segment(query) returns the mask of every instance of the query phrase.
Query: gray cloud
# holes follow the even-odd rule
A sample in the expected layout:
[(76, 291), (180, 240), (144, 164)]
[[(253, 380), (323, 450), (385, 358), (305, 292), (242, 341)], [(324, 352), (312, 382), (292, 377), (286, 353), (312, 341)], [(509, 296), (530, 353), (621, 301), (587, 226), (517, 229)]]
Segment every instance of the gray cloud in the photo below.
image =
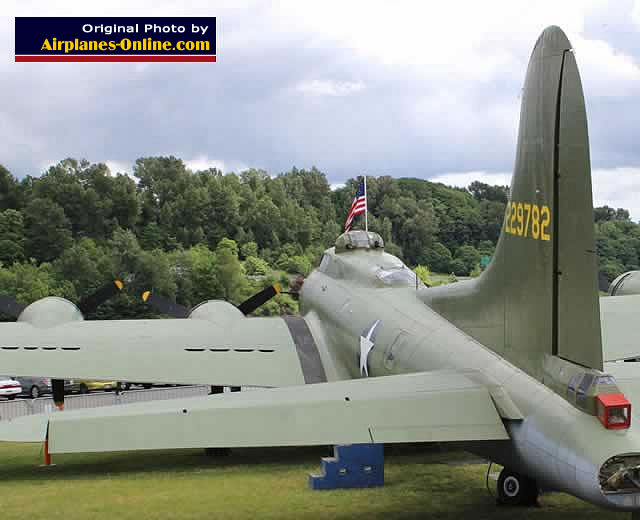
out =
[[(360, 173), (431, 177), (448, 172), (510, 172), (514, 161), (520, 91), (529, 55), (537, 34), (549, 23), (563, 24), (574, 43), (587, 97), (593, 166), (598, 170), (618, 172), (613, 183), (629, 188), (640, 170), (640, 148), (636, 145), (640, 111), (636, 100), (640, 91), (640, 27), (631, 20), (632, 2), (595, 2), (558, 8), (554, 2), (537, 2), (538, 9), (522, 14), (532, 3), (489, 2), (486, 16), (468, 6), (470, 20), (454, 18), (442, 5), (425, 14), (423, 3), (397, 5), (392, 12), (382, 4), (383, 15), (362, 17), (364, 7), (323, 4), (327, 18), (314, 8), (307, 13), (295, 3), (278, 5), (254, 2), (243, 7), (196, 1), (177, 8), (172, 2), (141, 2), (133, 9), (123, 2), (88, 14), (133, 15), (158, 14), (218, 15), (219, 61), (215, 64), (13, 64), (13, 15), (81, 14), (83, 3), (70, 0), (55, 10), (43, 2), (10, 3), (0, 26), (0, 77), (0, 95), (4, 101), (0, 110), (0, 161), (18, 176), (40, 173), (46, 164), (70, 156), (128, 166), (143, 155), (175, 154), (195, 164), (218, 164), (230, 169), (246, 166), (262, 167), (273, 173), (316, 164), (335, 184)], [(608, 189), (611, 205), (616, 205), (616, 189)], [(387, 40), (381, 40), (378, 27), (386, 27)]]

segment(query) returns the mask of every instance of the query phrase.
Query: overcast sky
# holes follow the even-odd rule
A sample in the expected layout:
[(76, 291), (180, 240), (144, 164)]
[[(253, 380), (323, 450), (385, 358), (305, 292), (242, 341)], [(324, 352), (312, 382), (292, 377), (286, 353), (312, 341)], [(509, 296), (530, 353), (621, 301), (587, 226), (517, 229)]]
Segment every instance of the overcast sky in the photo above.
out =
[[(629, 208), (635, 221), (640, 219), (640, 0), (592, 1), (503, 1), (434, 2), (319, 1), (240, 2), (143, 0), (118, 2), (1, 0), (0, 16), (0, 161), (19, 177), (39, 174), (49, 165), (69, 156), (107, 162), (114, 171), (130, 171), (134, 160), (141, 156), (174, 154), (194, 168), (214, 166), (233, 172), (251, 166), (276, 174), (294, 167), (319, 167), (334, 185), (363, 172), (373, 175), (416, 176), (464, 186), (475, 179), (508, 185), (514, 161), (521, 88), (530, 52), (540, 32), (551, 23), (562, 27), (572, 41), (583, 80), (589, 120), (595, 203)], [(14, 16), (218, 16), (218, 62), (214, 64), (108, 64), (14, 63)]]

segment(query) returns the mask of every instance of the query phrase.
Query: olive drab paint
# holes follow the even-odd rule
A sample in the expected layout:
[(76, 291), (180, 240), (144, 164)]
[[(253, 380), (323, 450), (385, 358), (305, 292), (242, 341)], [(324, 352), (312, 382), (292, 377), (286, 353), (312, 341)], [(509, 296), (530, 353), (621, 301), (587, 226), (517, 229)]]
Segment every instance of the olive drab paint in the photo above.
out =
[(541, 379), (544, 354), (555, 355), (589, 368), (603, 369), (598, 294), (595, 273), (596, 260), (592, 208), (591, 177), (586, 115), (581, 83), (571, 45), (562, 31), (550, 28), (541, 35), (532, 52), (523, 91), (515, 165), (503, 229), (492, 261), (479, 278), (449, 287), (422, 290), (421, 295), (427, 304), (475, 338), (536, 378)]

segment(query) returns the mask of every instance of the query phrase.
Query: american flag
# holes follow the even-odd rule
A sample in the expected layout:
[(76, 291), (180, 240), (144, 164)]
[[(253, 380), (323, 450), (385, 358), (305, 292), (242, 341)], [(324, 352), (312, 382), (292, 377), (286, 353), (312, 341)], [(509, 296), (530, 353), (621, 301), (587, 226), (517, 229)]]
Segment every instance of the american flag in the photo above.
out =
[(367, 208), (367, 204), (365, 188), (365, 182), (363, 177), (359, 183), (357, 191), (349, 212), (347, 218), (345, 226), (345, 232), (349, 231), (354, 217), (358, 215), (366, 212)]

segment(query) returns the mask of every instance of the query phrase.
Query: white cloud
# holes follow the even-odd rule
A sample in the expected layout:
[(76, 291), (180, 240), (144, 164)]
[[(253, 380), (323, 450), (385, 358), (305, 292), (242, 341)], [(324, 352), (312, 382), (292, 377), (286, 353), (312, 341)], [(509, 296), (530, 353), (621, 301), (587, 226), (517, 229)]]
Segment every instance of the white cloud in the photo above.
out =
[(430, 182), (442, 183), (449, 186), (453, 186), (465, 188), (475, 181), (479, 181), (491, 185), (496, 185), (509, 186), (511, 182), (512, 173), (500, 172), (472, 171), (471, 172), (449, 173), (441, 174), (428, 178)]
[(325, 96), (346, 96), (354, 94), (363, 90), (366, 87), (362, 81), (346, 81), (324, 80), (301, 81), (296, 87), (297, 91), (307, 94)]
[(616, 51), (610, 44), (601, 40), (591, 40), (580, 37), (575, 37), (572, 42), (576, 55), (576, 60), (580, 69), (581, 77), (584, 85), (585, 95), (588, 101), (592, 96), (609, 97), (617, 97), (637, 95), (640, 91), (640, 67), (633, 57)]
[(203, 155), (187, 160), (183, 160), (187, 168), (193, 171), (197, 171), (206, 170), (212, 168), (218, 169), (224, 173), (235, 172), (240, 172), (248, 169), (250, 167), (241, 161), (227, 161), (215, 159), (212, 159), (205, 155)]
[(123, 161), (111, 160), (105, 160), (104, 162), (109, 169), (112, 175), (119, 173), (128, 175), (132, 175), (132, 167), (130, 164)]
[(640, 0), (635, 0), (633, 5), (631, 17), (633, 22), (640, 28)]
[(607, 205), (611, 207), (628, 209), (633, 220), (640, 223), (640, 166), (638, 167), (625, 167), (609, 169), (597, 169), (592, 172), (594, 206), (600, 206)]
[[(533, 44), (545, 25), (560, 25), (574, 44), (585, 87), (594, 167), (611, 169), (640, 163), (640, 152), (635, 137), (640, 110), (640, 76), (637, 32), (626, 33), (611, 21), (640, 22), (640, 1), (570, 0), (451, 2), (334, 0), (317, 3), (285, 0), (281, 2), (221, 0), (149, 0), (90, 3), (79, 0), (3, 0), (0, 4), (0, 73), (0, 97), (11, 100), (0, 110), (0, 140), (4, 145), (0, 161), (17, 175), (38, 174), (40, 165), (48, 158), (83, 157), (96, 162), (108, 158), (113, 171), (130, 171), (136, 157), (172, 154), (184, 159), (191, 169), (214, 167), (237, 172), (252, 164), (276, 172), (314, 165), (327, 173), (330, 182), (337, 182), (354, 172), (429, 177), (435, 173), (480, 170), (488, 182), (509, 183), (497, 173), (509, 170), (514, 161), (520, 91)], [(218, 64), (13, 64), (13, 16), (148, 16), (151, 11), (158, 16), (218, 16), (219, 60)], [(632, 174), (626, 169), (619, 169), (621, 177)]]
[[(623, 208), (629, 210), (632, 220), (640, 222), (640, 167), (623, 167), (610, 169), (593, 169), (592, 177), (593, 203), (595, 207), (606, 205), (616, 208)], [(452, 173), (440, 174), (428, 179), (432, 182), (438, 182), (451, 186), (466, 188), (474, 181), (479, 181), (491, 185), (503, 185), (510, 186), (512, 174), (504, 172), (471, 171), (473, 172)]]

